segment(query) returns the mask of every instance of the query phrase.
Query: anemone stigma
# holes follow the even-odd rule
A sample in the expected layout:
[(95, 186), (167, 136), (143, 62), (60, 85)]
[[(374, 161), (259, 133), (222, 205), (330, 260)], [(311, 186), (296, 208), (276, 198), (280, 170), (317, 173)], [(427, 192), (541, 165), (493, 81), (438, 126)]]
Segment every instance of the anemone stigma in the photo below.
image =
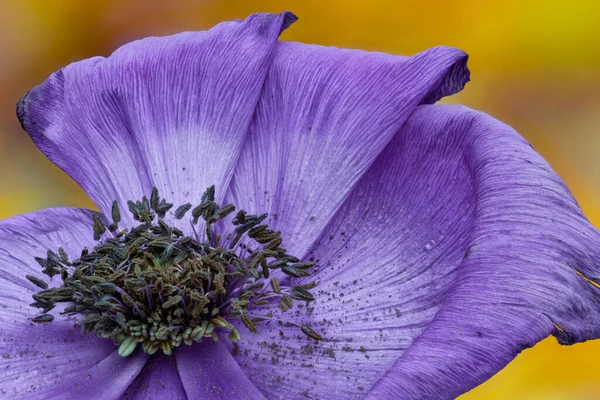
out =
[[(240, 339), (240, 333), (230, 321), (239, 318), (251, 332), (257, 332), (256, 324), (273, 316), (252, 316), (257, 307), (277, 303), (283, 312), (292, 308), (295, 300), (310, 302), (315, 300), (310, 291), (316, 284), (298, 285), (283, 284), (270, 273), (276, 269), (291, 278), (285, 282), (308, 275), (315, 262), (304, 262), (290, 254), (283, 248), (280, 233), (269, 229), (267, 224), (261, 224), (268, 214), (250, 215), (241, 210), (233, 218), (234, 231), (226, 237), (215, 233), (215, 223), (236, 210), (233, 205), (219, 206), (214, 200), (215, 189), (212, 185), (203, 195), (200, 204), (193, 208), (190, 203), (179, 206), (172, 215), (181, 220), (191, 209), (192, 227), (202, 218), (205, 226), (205, 240), (185, 235), (180, 229), (168, 225), (163, 219), (174, 205), (159, 197), (157, 189), (153, 189), (150, 198), (128, 202), (128, 210), (140, 224), (130, 229), (120, 229), (121, 214), (117, 201), (113, 202), (111, 223), (107, 225), (99, 214), (93, 217), (94, 239), (100, 243), (91, 250), (84, 248), (78, 259), (70, 261), (65, 251), (59, 247), (58, 254), (49, 250), (46, 258), (36, 258), (47, 277), (62, 276), (62, 286), (49, 288), (42, 279), (28, 275), (28, 279), (43, 290), (33, 295), (35, 302), (30, 305), (44, 310), (42, 314), (32, 319), (35, 323), (50, 323), (54, 318), (49, 312), (59, 303), (68, 303), (62, 314), (82, 317), (79, 322), (84, 333), (95, 332), (99, 337), (113, 340), (121, 356), (130, 356), (139, 345), (148, 355), (160, 350), (169, 356), (176, 347), (210, 338), (217, 342), (219, 332), (229, 333), (228, 338), (234, 342)], [(306, 325), (295, 324), (309, 337), (319, 341), (322, 337)], [(241, 242), (245, 235), (249, 240)]]

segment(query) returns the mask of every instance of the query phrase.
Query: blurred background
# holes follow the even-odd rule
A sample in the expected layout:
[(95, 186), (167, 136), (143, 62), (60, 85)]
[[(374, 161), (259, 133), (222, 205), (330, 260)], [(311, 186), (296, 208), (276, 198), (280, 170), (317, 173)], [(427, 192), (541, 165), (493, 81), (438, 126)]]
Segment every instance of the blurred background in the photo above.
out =
[[(429, 47), (442, 44), (458, 47), (470, 54), (471, 81), (463, 92), (443, 102), (461, 103), (486, 112), (514, 127), (546, 158), (571, 189), (586, 214), (596, 226), (600, 226), (600, 158), (595, 155), (600, 149), (600, 23), (600, 2), (595, 0), (547, 1), (491, 1), (443, 0), (422, 2), (405, 0), (334, 0), (274, 1), (196, 0), (162, 1), (0, 0), (0, 193), (0, 219), (50, 206), (74, 206), (94, 208), (93, 204), (73, 181), (48, 161), (21, 130), (15, 115), (15, 104), (28, 89), (41, 82), (52, 72), (71, 62), (96, 55), (108, 55), (117, 47), (129, 41), (151, 35), (165, 35), (180, 31), (205, 29), (223, 20), (242, 18), (251, 12), (293, 10), (301, 20), (283, 35), (281, 39), (410, 55)], [(527, 350), (495, 377), (460, 399), (600, 399), (600, 341), (563, 347), (550, 337), (534, 348)]]

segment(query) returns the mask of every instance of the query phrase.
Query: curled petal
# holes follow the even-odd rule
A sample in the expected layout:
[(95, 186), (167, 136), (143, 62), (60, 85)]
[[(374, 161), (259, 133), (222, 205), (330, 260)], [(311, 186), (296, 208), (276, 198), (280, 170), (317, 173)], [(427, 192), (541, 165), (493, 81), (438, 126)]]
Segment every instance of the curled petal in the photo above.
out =
[[(524, 349), (553, 333), (564, 345), (600, 336), (600, 289), (598, 273), (600, 234), (584, 217), (569, 191), (548, 165), (513, 129), (485, 115), (460, 106), (419, 106), (357, 184), (308, 254), (318, 261), (316, 298), (308, 313), (298, 316), (274, 315), (285, 323), (264, 322), (252, 337), (239, 327), (247, 349), (236, 356), (243, 370), (268, 398), (293, 387), (292, 398), (306, 395), (325, 398), (335, 390), (344, 398), (397, 399), (452, 399), (490, 378)], [(318, 342), (298, 335), (297, 328), (284, 325), (287, 320), (308, 324), (325, 339)], [(280, 370), (294, 371), (281, 380)]]
[[(74, 63), (55, 73), (42, 84), (33, 89), (19, 102), (17, 113), (22, 125), (37, 145), (50, 159), (78, 182), (106, 215), (110, 215), (111, 205), (115, 198), (125, 210), (127, 200), (141, 199), (143, 195), (149, 196), (152, 188), (157, 187), (161, 195), (177, 205), (198, 202), (203, 191), (213, 183), (220, 188), (227, 187), (269, 67), (273, 47), (280, 33), (296, 19), (293, 14), (285, 12), (280, 14), (255, 14), (242, 21), (224, 22), (205, 32), (189, 32), (161, 38), (148, 38), (127, 44), (106, 58), (98, 57)], [(131, 216), (123, 213), (124, 223), (131, 222)]]
[(385, 54), (292, 43), (280, 42), (278, 46), (230, 187), (231, 202), (253, 212), (268, 212), (277, 217), (270, 224), (281, 230), (285, 241), (295, 254), (304, 254), (348, 195), (352, 187), (368, 168), (418, 104), (434, 101), (462, 90), (469, 77), (466, 54), (459, 50), (446, 47), (433, 48), (411, 57), (402, 57)]
[[(553, 333), (563, 345), (600, 337), (600, 288), (595, 279), (598, 275), (600, 235), (584, 216), (566, 186), (542, 158), (527, 142), (509, 127), (482, 114), (460, 107), (429, 107), (421, 107), (401, 132), (405, 135), (440, 136), (454, 136), (465, 167), (471, 176), (475, 206), (468, 235), (468, 244), (459, 266), (448, 275), (433, 275), (432, 286), (442, 288), (443, 301), (435, 315), (410, 346), (372, 389), (370, 398), (377, 399), (393, 396), (412, 398), (453, 398), (487, 380), (523, 350)], [(449, 188), (459, 186), (454, 182)]]

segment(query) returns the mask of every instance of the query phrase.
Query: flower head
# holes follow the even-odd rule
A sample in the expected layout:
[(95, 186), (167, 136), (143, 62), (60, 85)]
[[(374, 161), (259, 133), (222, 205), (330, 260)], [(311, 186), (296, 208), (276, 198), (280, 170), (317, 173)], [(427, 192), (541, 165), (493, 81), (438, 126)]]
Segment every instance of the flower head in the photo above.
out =
[(463, 88), (469, 77), (464, 52), (439, 46), (411, 58), (277, 41), (279, 34), (296, 20), (292, 13), (277, 14), (254, 14), (243, 21), (225, 22), (208, 31), (145, 39), (125, 45), (107, 58), (93, 58), (65, 66), (19, 101), (17, 115), (37, 146), (86, 190), (102, 212), (65, 208), (51, 209), (0, 221), (0, 389), (1, 394), (21, 398), (179, 398), (183, 399), (372, 398), (453, 398), (488, 379), (526, 348), (553, 333), (563, 345), (600, 337), (598, 231), (587, 222), (569, 191), (544, 160), (515, 131), (484, 114), (458, 106), (437, 106), (432, 103)]

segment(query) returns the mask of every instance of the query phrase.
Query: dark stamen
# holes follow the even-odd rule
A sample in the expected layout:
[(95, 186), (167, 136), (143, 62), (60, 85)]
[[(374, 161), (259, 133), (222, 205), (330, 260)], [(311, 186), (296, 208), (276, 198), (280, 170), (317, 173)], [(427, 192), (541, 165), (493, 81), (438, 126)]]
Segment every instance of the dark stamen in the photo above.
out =
[[(310, 302), (315, 300), (310, 291), (314, 284), (292, 286), (283, 284), (275, 277), (269, 279), (272, 270), (279, 270), (292, 278), (307, 276), (314, 262), (302, 262), (281, 248), (282, 241), (280, 233), (269, 229), (267, 224), (261, 224), (268, 214), (250, 215), (241, 209), (233, 219), (234, 231), (230, 236), (215, 234), (213, 224), (236, 210), (233, 205), (221, 206), (215, 202), (215, 189), (213, 185), (206, 190), (196, 208), (189, 203), (179, 206), (172, 215), (179, 220), (192, 208), (191, 218), (194, 225), (201, 217), (205, 225), (206, 242), (200, 242), (161, 220), (174, 205), (160, 198), (157, 189), (153, 188), (150, 198), (127, 202), (129, 211), (140, 224), (131, 228), (118, 231), (122, 214), (116, 201), (112, 203), (112, 222), (108, 227), (113, 234), (92, 249), (83, 249), (80, 258), (70, 261), (64, 249), (58, 248), (58, 255), (49, 250), (46, 258), (35, 258), (49, 278), (60, 273), (63, 286), (51, 288), (42, 280), (30, 275), (25, 277), (43, 290), (33, 295), (33, 306), (43, 310), (43, 314), (31, 319), (38, 323), (51, 322), (54, 318), (49, 312), (59, 303), (69, 303), (62, 314), (83, 316), (79, 323), (83, 332), (95, 332), (99, 337), (112, 339), (118, 347), (118, 353), (125, 358), (139, 347), (149, 355), (161, 350), (167, 355), (183, 343), (189, 345), (207, 338), (218, 339), (217, 332), (228, 331), (230, 340), (238, 341), (241, 335), (229, 321), (237, 318), (252, 332), (258, 332), (257, 324), (266, 318), (251, 318), (253, 308), (270, 304), (279, 298), (279, 309), (286, 311), (293, 307), (294, 300)], [(99, 240), (108, 228), (99, 213), (92, 215), (95, 240)], [(305, 324), (300, 329), (309, 337), (320, 340), (321, 336)], [(239, 256), (234, 250), (245, 236), (249, 241), (239, 246), (245, 256)], [(229, 244), (220, 245), (223, 237), (231, 237)]]
[(180, 219), (184, 217), (187, 212), (192, 206), (192, 204), (191, 203), (187, 203), (177, 208), (174, 214), (176, 219)]
[(323, 340), (322, 336), (317, 333), (313, 330), (307, 325), (302, 325), (301, 328), (302, 332), (308, 336), (316, 340)]
[(30, 275), (26, 275), (26, 278), (31, 282), (42, 289), (46, 289), (48, 288), (48, 284), (42, 280), (36, 277)]

